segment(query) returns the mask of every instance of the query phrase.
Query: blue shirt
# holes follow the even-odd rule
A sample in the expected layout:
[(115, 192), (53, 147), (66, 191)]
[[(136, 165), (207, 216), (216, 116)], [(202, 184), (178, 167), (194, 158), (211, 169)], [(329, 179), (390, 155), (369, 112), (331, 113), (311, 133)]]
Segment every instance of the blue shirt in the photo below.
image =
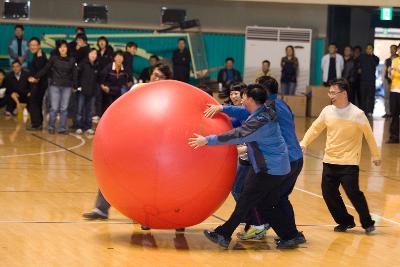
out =
[[(262, 172), (266, 172), (271, 175), (287, 175), (290, 171), (290, 165), (288, 151), (280, 130), (275, 111), (271, 108), (263, 104), (261, 107), (251, 114), (247, 118), (241, 126), (219, 135), (211, 135), (206, 137), (209, 145), (241, 144), (246, 143), (248, 150), (248, 156), (253, 168), (256, 173)], [(243, 107), (236, 107), (236, 109), (240, 109)]]

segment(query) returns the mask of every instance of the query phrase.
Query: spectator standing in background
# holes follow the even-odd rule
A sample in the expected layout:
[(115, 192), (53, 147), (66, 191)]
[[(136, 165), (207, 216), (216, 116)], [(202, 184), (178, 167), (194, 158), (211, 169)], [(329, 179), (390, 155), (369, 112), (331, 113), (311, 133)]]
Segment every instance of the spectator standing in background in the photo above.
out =
[(342, 55), (338, 54), (337, 51), (337, 47), (335, 43), (331, 43), (328, 47), (328, 54), (324, 55), (322, 59), (321, 66), (323, 73), (323, 80), (324, 86), (328, 86), (331, 81), (341, 78), (344, 66), (344, 61)]
[(361, 103), (360, 105), (362, 109), (368, 117), (371, 117), (373, 113), (375, 101), (375, 96), (376, 86), (375, 84), (376, 80), (375, 71), (376, 73), (376, 68), (379, 63), (379, 59), (374, 53), (374, 47), (372, 44), (368, 44), (365, 53), (360, 56), (360, 67), (359, 71), (360, 75), (360, 83)]
[(299, 68), (299, 64), (298, 60), (295, 56), (294, 46), (287, 46), (286, 49), (286, 56), (281, 59), (281, 90), (283, 94), (288, 95), (294, 95), (295, 93), (296, 88), (297, 84), (297, 77)]
[(8, 46), (8, 51), (10, 59), (10, 67), (14, 61), (18, 60), (21, 64), (23, 68), (26, 68), (27, 66), (28, 49), (28, 45), (27, 40), (24, 39), (24, 26), (19, 24), (14, 27), (15, 31), (15, 35), (14, 37), (10, 39)]
[(174, 80), (176, 80), (188, 83), (189, 82), (190, 74), (190, 65), (191, 57), (190, 52), (186, 46), (186, 41), (183, 37), (178, 40), (178, 47), (173, 53), (172, 61), (173, 63), (173, 74)]
[(353, 58), (352, 55), (353, 51), (351, 46), (346, 46), (344, 49), (344, 66), (343, 70), (342, 77), (348, 81), (350, 86), (349, 91), (349, 95), (348, 99), (351, 103), (355, 104), (355, 98), (354, 83), (355, 79), (356, 71)]
[(385, 113), (382, 118), (389, 118), (391, 117), (390, 104), (390, 100), (389, 102), (390, 97), (391, 87), (391, 83), (392, 81), (390, 77), (391, 71), (392, 60), (397, 57), (398, 57), (397, 52), (397, 46), (393, 44), (393, 45), (390, 46), (390, 52), (391, 56), (385, 60), (384, 70), (383, 75), (384, 73), (383, 81), (385, 92), (384, 91), (385, 97), (384, 96), (385, 102)]

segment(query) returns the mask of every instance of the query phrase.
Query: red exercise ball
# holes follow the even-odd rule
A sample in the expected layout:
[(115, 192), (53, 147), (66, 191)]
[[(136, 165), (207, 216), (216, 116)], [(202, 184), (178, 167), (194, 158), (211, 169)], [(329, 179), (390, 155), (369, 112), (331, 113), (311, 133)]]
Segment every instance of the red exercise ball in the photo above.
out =
[(219, 114), (213, 118), (205, 118), (203, 113), (208, 104), (217, 104), (216, 100), (204, 92), (186, 83), (169, 80), (146, 84), (122, 96), (109, 107), (101, 119), (96, 131), (93, 147), (93, 157), (95, 173), (101, 191), (109, 203), (126, 216), (141, 224), (157, 229), (171, 229), (191, 226), (202, 222), (220, 207), (230, 192), (236, 170), (237, 154), (235, 146), (204, 147), (195, 150), (188, 145), (188, 140), (195, 133), (205, 135), (222, 133), (232, 128), (229, 118), (223, 114)]

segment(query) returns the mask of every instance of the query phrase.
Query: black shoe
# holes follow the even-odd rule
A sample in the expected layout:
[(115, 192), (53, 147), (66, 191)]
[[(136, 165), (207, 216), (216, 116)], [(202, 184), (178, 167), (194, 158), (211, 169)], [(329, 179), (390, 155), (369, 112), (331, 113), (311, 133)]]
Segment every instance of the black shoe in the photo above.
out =
[(354, 228), (356, 225), (354, 223), (345, 225), (341, 224), (337, 225), (334, 229), (335, 232), (345, 232), (349, 229)]
[(386, 114), (381, 117), (387, 119), (392, 117), (391, 116), (390, 114)]
[(88, 212), (90, 213), (85, 213), (81, 216), (84, 216), (82, 217), (89, 220), (93, 220), (100, 219), (104, 220), (108, 219), (108, 216), (105, 216), (95, 212)]
[(144, 231), (151, 230), (151, 228), (147, 226), (143, 225), (141, 225), (141, 230), (146, 230)]
[(68, 135), (70, 133), (66, 130), (61, 130), (63, 131), (59, 131), (58, 134), (64, 135)]
[(231, 239), (228, 239), (221, 235), (213, 231), (205, 230), (203, 231), (204, 235), (211, 241), (225, 248), (228, 248), (230, 243)]
[[(307, 242), (305, 237), (303, 233), (302, 232), (298, 232), (296, 236), (292, 239), (296, 244), (297, 245), (303, 244)], [(274, 240), (276, 241), (275, 242), (277, 243), (281, 241), (282, 240), (278, 238)]]
[(385, 143), (388, 144), (399, 144), (399, 139), (390, 139)]
[(370, 226), (366, 228), (365, 227), (365, 232), (366, 234), (370, 234), (377, 229), (374, 227), (376, 226), (372, 225)]
[(27, 127), (26, 130), (29, 131), (41, 131), (42, 130), (42, 126), (35, 127), (31, 126), (32, 127)]
[(54, 129), (50, 129), (49, 128), (48, 133), (54, 135), (55, 134), (55, 130)]
[(181, 233), (185, 232), (185, 228), (179, 228), (175, 229), (176, 232)]
[(277, 242), (276, 240), (277, 249), (293, 249), (298, 247), (298, 245), (295, 240), (297, 238), (294, 238), (289, 240), (285, 240), (279, 239)]

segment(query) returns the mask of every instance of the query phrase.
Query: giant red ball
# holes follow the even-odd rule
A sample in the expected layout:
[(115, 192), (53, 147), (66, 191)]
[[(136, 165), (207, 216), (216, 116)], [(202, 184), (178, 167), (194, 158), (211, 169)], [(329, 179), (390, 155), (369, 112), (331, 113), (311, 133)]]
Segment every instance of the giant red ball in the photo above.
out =
[(188, 145), (188, 140), (195, 133), (205, 135), (222, 133), (232, 128), (229, 118), (223, 114), (219, 114), (213, 118), (205, 118), (203, 113), (208, 104), (217, 104), (216, 100), (204, 92), (190, 85), (176, 81), (160, 81), (143, 85), (125, 94), (112, 104), (103, 115), (96, 130), (93, 147), (94, 168), (100, 190), (111, 205), (125, 215), (141, 224), (158, 229), (171, 229), (191, 226), (202, 222), (220, 207), (230, 192), (236, 170), (237, 154), (235, 146), (231, 145), (227, 146), (203, 147), (195, 150)]

